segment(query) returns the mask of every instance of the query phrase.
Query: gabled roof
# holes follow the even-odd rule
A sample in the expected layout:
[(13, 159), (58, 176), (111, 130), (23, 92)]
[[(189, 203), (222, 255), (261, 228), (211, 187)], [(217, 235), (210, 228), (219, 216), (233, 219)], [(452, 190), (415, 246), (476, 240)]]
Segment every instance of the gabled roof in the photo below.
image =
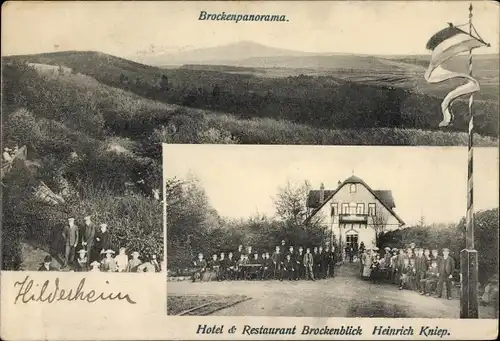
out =
[(347, 184), (361, 184), (384, 206), (399, 222), (401, 226), (405, 224), (404, 222), (397, 214), (393, 209), (395, 206), (394, 199), (390, 190), (378, 190), (374, 191), (360, 178), (356, 176), (352, 175), (343, 182), (334, 190), (325, 190), (324, 199), (324, 203), (319, 203), (319, 190), (314, 190), (310, 191), (307, 201), (307, 207), (315, 209), (311, 214), (305, 221), (306, 224), (339, 190)]

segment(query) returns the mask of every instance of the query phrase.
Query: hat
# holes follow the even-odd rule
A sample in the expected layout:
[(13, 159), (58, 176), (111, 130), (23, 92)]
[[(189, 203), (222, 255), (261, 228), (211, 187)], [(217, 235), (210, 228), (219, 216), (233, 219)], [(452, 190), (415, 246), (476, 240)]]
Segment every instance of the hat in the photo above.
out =
[(84, 249), (81, 249), (77, 252), (80, 253), (86, 253), (88, 252)]
[(97, 266), (101, 264), (100, 263), (96, 261), (93, 262), (89, 265), (93, 266)]
[(67, 221), (73, 221), (76, 219), (72, 217), (71, 217), (67, 219), (69, 220)]
[(392, 251), (398, 251), (398, 249), (394, 247), (393, 249), (392, 247)]
[[(136, 251), (135, 251), (131, 253), (131, 255), (135, 255), (140, 256), (140, 253)], [(204, 254), (200, 252), (198, 255), (202, 255)]]
[(107, 224), (105, 223), (100, 224), (101, 227), (107, 227)]
[(379, 249), (378, 247), (375, 247), (371, 250), (376, 251), (380, 250)]
[(101, 254), (106, 254), (110, 253), (111, 254), (115, 254), (115, 252), (113, 250), (109, 249), (108, 250), (102, 251)]
[(52, 262), (52, 257), (49, 255), (48, 255), (44, 257), (44, 263), (48, 263)]
[(385, 247), (384, 250), (391, 250), (391, 248), (389, 247)]
[(450, 251), (449, 248), (444, 248), (443, 247), (442, 252), (449, 252)]
[(281, 240), (281, 243), (285, 243), (285, 240)]

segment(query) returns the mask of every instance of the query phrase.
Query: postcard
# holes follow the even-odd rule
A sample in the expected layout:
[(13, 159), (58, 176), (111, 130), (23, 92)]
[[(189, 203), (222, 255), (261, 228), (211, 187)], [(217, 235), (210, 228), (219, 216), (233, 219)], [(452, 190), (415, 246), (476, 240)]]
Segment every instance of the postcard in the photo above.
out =
[(260, 1), (170, 1), (104, 2), (11, 1), (2, 6), (2, 121), (1, 338), (11, 340), (262, 339), (493, 339), (498, 333), (498, 246), (499, 4), (488, 1)]

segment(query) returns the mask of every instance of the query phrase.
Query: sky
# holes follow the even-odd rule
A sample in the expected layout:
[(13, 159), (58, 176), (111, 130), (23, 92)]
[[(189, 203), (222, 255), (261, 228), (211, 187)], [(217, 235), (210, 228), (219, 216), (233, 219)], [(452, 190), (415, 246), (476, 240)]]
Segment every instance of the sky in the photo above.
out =
[[(395, 210), (408, 226), (417, 223), (423, 214), (427, 223), (457, 223), (466, 213), (467, 147), (358, 147), (310, 146), (200, 145), (164, 145), (164, 176), (184, 179), (193, 174), (204, 187), (211, 204), (221, 216), (233, 218), (247, 218), (257, 213), (274, 216), (273, 198), (288, 181), (299, 184), (308, 179), (314, 189), (318, 189), (323, 182), (326, 189), (335, 189), (338, 181), (342, 181), (354, 174), (364, 180), (373, 190), (384, 189), (392, 191), (396, 206)], [(475, 211), (498, 207), (499, 197), (498, 148), (476, 148), (474, 156), (474, 199)]]
[[(124, 57), (132, 57), (154, 45), (159, 50), (172, 53), (190, 49), (222, 45), (243, 41), (251, 41), (270, 46), (301, 51), (322, 53), (391, 54), (426, 54), (425, 45), (430, 37), (449, 23), (462, 24), (468, 21), (468, 1), (375, 1), (371, 2), (365, 1), (262, 2), (258, 1), (250, 2), (151, 2), (147, 1), (121, 2), (49, 2), (16, 1), (3, 4), (2, 17), (2, 55), (23, 54), (71, 50), (94, 50)], [(478, 49), (476, 53), (498, 53), (500, 6), (494, 1), (474, 2), (474, 23), (482, 38), (492, 44), (491, 48)], [(223, 22), (198, 20), (201, 10), (211, 13), (285, 14), (289, 22)]]

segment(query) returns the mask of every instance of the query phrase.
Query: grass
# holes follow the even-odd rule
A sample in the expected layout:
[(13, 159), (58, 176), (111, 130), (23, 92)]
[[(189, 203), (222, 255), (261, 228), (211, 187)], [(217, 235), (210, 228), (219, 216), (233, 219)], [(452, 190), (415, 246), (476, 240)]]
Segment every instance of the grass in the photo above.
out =
[[(167, 315), (178, 315), (184, 313), (183, 315), (195, 315), (199, 316), (204, 315), (209, 315), (214, 312), (233, 305), (248, 299), (248, 297), (243, 295), (231, 295), (227, 296), (219, 295), (178, 295), (180, 296), (172, 295), (167, 295)], [(186, 311), (190, 310), (199, 307), (201, 308), (188, 312)]]

